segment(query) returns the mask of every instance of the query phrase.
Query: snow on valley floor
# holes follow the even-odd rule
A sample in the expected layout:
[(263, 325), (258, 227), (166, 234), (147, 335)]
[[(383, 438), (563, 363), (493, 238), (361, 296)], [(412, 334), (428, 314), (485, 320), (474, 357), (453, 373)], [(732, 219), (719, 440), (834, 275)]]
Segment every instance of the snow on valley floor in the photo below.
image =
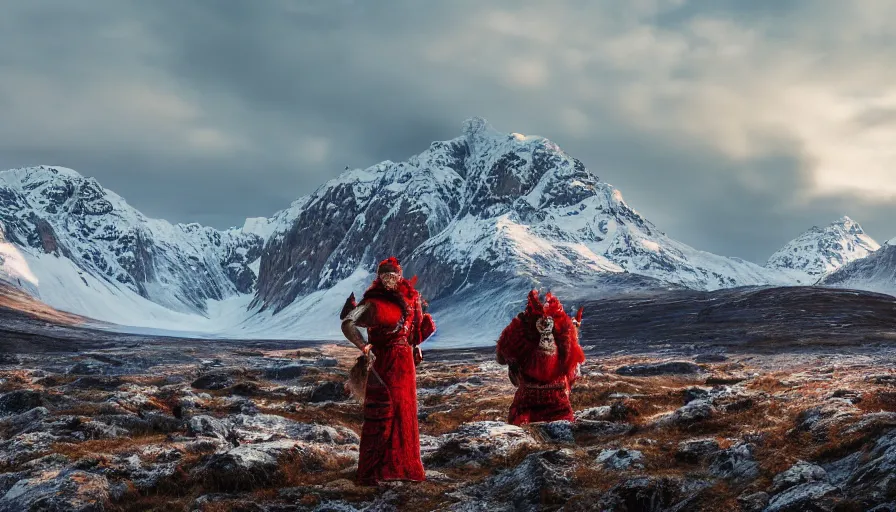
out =
[[(316, 292), (298, 300), (278, 313), (251, 306), (254, 295), (242, 294), (222, 300), (208, 300), (205, 313), (173, 310), (146, 299), (127, 289), (97, 278), (78, 268), (67, 258), (20, 251), (11, 244), (0, 244), (5, 262), (3, 279), (58, 310), (77, 314), (99, 321), (94, 327), (121, 333), (189, 338), (297, 340), (343, 340), (338, 315), (347, 297), (353, 292), (359, 298), (370, 283), (371, 274), (360, 270), (330, 289)], [(479, 346), (494, 343), (503, 326), (488, 322), (488, 314), (474, 322), (452, 308), (447, 308), (444, 321), (438, 321), (438, 330), (428, 342), (443, 347)], [(516, 312), (506, 312), (508, 320)]]

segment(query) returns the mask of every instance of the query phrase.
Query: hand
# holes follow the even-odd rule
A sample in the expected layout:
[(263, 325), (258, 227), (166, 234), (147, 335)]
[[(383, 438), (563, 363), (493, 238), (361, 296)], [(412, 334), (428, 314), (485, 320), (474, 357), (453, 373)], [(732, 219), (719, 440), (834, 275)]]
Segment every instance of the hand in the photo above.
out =
[(362, 353), (366, 356), (369, 356), (370, 352), (372, 348), (372, 344), (368, 344), (370, 343), (364, 345), (361, 349)]
[(421, 361), (422, 363), (423, 357), (422, 350), (419, 346), (415, 346), (413, 350), (413, 354), (414, 362), (415, 366), (419, 365)]

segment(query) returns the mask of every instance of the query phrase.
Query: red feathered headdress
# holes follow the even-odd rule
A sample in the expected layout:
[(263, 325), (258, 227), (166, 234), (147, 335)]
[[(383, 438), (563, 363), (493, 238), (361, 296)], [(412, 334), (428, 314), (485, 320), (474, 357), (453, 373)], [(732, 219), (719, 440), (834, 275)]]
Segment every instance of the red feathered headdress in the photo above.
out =
[(547, 292), (544, 299), (543, 306), (543, 311), (546, 316), (556, 317), (564, 313), (563, 307), (558, 298), (551, 293), (552, 292)]
[(528, 300), (525, 312), (526, 315), (530, 317), (538, 317), (543, 316), (544, 312), (544, 308), (542, 302), (540, 301), (539, 294), (538, 290), (534, 289), (529, 292), (528, 296)]
[(402, 275), (402, 268), (397, 258), (392, 256), (380, 262), (377, 268), (377, 274), (389, 272), (394, 272)]

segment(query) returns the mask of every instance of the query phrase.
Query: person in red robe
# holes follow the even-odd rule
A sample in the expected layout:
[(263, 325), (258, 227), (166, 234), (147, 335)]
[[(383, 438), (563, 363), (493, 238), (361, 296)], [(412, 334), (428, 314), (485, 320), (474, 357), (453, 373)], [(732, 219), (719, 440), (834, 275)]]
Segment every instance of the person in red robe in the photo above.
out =
[[(368, 372), (364, 392), (364, 415), (359, 452), (359, 459), (356, 480), (360, 485), (375, 485), (379, 482), (389, 480), (424, 481), (425, 475), (420, 453), (416, 382), (416, 366), (424, 359), (419, 345), (436, 329), (431, 316), (423, 313), (420, 295), (415, 288), (416, 278), (405, 280), (397, 258), (391, 257), (378, 264), (377, 277), (356, 306), (352, 296), (343, 311), (342, 330), (348, 340), (357, 346), (364, 355), (373, 354), (373, 363)], [(358, 327), (367, 328), (367, 341), (365, 341)]]
[(560, 301), (549, 291), (541, 302), (537, 289), (529, 292), (526, 310), (518, 314), (502, 332), (497, 343), (496, 359), (499, 364), (508, 365), (510, 379), (518, 387), (510, 409), (508, 422), (517, 426), (532, 422), (544, 422), (562, 420), (575, 421), (570, 399), (572, 385), (580, 374), (580, 365), (585, 361), (585, 354), (578, 341), (578, 330), (582, 316), (582, 307), (578, 310), (575, 319), (566, 314)]

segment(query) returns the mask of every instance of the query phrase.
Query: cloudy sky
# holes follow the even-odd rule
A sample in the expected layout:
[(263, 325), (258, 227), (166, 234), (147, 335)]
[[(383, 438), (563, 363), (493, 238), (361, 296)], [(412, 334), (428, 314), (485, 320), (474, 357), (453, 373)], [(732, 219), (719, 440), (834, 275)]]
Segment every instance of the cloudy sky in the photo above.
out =
[(349, 167), (366, 167), (386, 159), (400, 161), (427, 148), (431, 141), (455, 138), (465, 117), (485, 116), (497, 130), (548, 136), (602, 179), (620, 188), (627, 201), (669, 235), (698, 248), (762, 263), (779, 247), (812, 225), (824, 225), (848, 214), (881, 242), (896, 235), (896, 32), (896, 3), (888, 1), (794, 0), (523, 0), (482, 2), (478, 0), (151, 0), (8, 0), (0, 17), (0, 169), (40, 164), (65, 165), (95, 178), (147, 214), (177, 222), (195, 221), (221, 228), (240, 224), (246, 216), (268, 216)]

